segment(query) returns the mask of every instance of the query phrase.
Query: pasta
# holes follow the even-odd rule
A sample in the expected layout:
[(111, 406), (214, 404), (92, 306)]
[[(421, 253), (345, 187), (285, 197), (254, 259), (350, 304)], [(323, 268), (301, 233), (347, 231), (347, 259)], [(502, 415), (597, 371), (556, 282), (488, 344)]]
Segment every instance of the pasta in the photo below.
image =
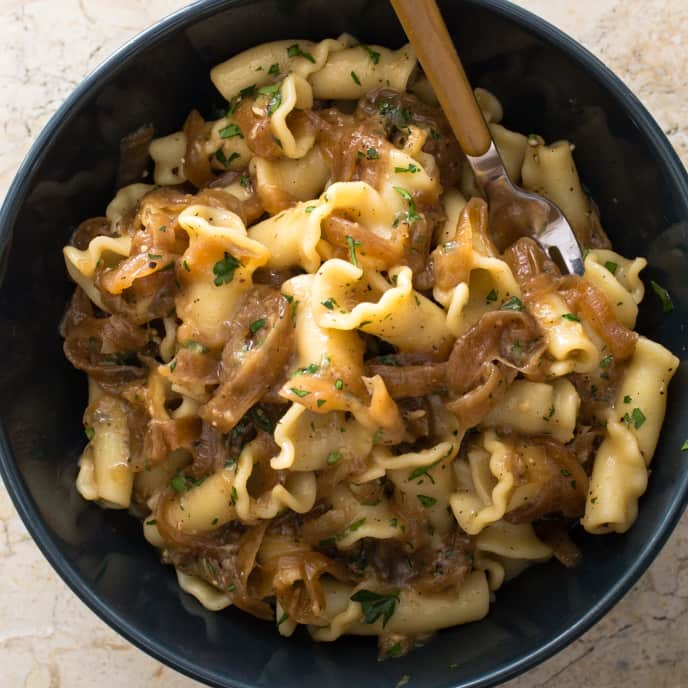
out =
[(65, 266), (76, 287), (60, 328), (68, 361), (89, 376), (89, 402), (83, 418), (88, 442), (80, 459), (76, 486), (82, 497), (105, 508), (126, 509), (142, 521), (143, 536), (176, 571), (179, 586), (207, 609), (218, 612), (232, 605), (275, 624), (285, 638), (304, 626), (316, 641), (333, 641), (345, 634), (377, 636), (381, 658), (403, 655), (438, 629), (483, 619), (498, 588), (529, 567), (554, 558), (573, 566), (580, 555), (567, 533), (578, 524), (593, 534), (628, 531), (637, 516), (666, 409), (668, 386), (679, 360), (662, 346), (633, 332), (645, 290), (640, 275), (647, 261), (613, 252), (576, 170), (571, 144), (507, 130), (501, 102), (490, 92), (477, 88), (476, 96), (512, 180), (559, 203), (586, 251), (584, 277), (562, 275), (533, 240), (521, 237), (501, 252), (491, 238), (488, 208), (408, 44), (397, 50), (361, 44), (347, 34), (323, 41), (281, 40), (251, 48), (212, 69), (211, 80), (228, 103), (224, 112), (209, 121), (194, 109), (178, 131), (149, 141), (153, 184), (133, 183), (118, 190), (102, 218), (91, 218), (78, 227), (64, 251)]

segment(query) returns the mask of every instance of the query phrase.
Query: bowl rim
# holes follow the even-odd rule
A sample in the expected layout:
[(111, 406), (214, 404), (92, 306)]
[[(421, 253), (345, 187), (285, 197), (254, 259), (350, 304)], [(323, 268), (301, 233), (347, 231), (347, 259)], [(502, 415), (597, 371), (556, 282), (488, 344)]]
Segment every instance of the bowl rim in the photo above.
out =
[[(187, 676), (217, 688), (256, 688), (253, 684), (227, 677), (175, 654), (163, 644), (141, 633), (131, 622), (108, 605), (87, 585), (73, 566), (62, 554), (55, 539), (48, 529), (15, 464), (2, 419), (0, 419), (0, 472), (12, 502), (37, 546), (53, 568), (74, 594), (111, 628), (147, 654)], [(46, 144), (61, 131), (74, 113), (89, 97), (102, 79), (116, 75), (143, 49), (192, 22), (203, 19), (222, 10), (249, 4), (256, 0), (198, 0), (167, 16), (127, 41), (84, 78), (52, 116), (39, 134), (17, 171), (0, 210), (0, 257), (6, 249), (26, 192), (46, 154)], [(632, 122), (645, 133), (649, 144), (666, 169), (679, 194), (688, 202), (688, 174), (672, 145), (642, 103), (614, 73), (587, 49), (565, 33), (537, 15), (505, 0), (463, 0), (466, 5), (480, 7), (513, 22), (546, 42), (551, 43), (579, 64), (621, 103)], [(658, 529), (644, 545), (634, 562), (606, 592), (573, 624), (538, 648), (463, 684), (448, 683), (446, 688), (489, 688), (523, 673), (539, 664), (570, 644), (602, 618), (630, 589), (654, 560), (676, 526), (688, 502), (688, 470), (677, 481), (675, 492)]]

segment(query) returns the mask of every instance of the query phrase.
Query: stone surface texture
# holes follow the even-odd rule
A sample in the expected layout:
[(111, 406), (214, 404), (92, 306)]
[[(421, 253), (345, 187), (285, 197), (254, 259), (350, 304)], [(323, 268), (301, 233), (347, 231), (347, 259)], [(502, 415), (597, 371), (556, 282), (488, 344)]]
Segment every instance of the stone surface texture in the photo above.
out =
[[(201, 685), (159, 664), (116, 634), (80, 602), (51, 569), (23, 527), (4, 488), (0, 483), (0, 685), (4, 688), (116, 688), (190, 688)], [(19, 164), (44, 123), (82, 78), (127, 39), (187, 3), (180, 0), (0, 0), (0, 93), (0, 199), (4, 194)], [(512, 688), (575, 688), (593, 685), (597, 688), (684, 688), (688, 686), (688, 519), (686, 515), (651, 568), (628, 595), (601, 622), (563, 652), (505, 686)], [(517, 0), (519, 4), (549, 20), (587, 46), (631, 87), (657, 119), (684, 161), (688, 163), (688, 0)]]

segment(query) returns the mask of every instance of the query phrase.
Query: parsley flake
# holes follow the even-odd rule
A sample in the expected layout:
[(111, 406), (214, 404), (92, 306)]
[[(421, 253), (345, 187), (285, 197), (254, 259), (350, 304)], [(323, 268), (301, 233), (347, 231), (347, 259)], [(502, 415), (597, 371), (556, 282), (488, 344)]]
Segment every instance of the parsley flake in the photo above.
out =
[(605, 261), (604, 266), (610, 273), (614, 275), (615, 274), (618, 267), (618, 263), (611, 261)]
[(486, 299), (486, 304), (488, 304), (497, 300), (498, 296), (497, 292), (493, 289), (487, 294)]
[(237, 124), (233, 123), (219, 130), (219, 134), (222, 139), (226, 139), (236, 137), (244, 138), (243, 134), (240, 128)]
[(580, 322), (580, 319), (575, 314), (571, 313), (566, 313), (561, 316), (561, 317), (570, 321), (575, 322)]
[(412, 163), (411, 162), (406, 168), (402, 167), (395, 167), (394, 170), (395, 173), (416, 173), (420, 171), (420, 167)]
[(394, 189), (408, 204), (407, 220), (409, 223), (414, 222), (422, 218), (418, 213), (416, 206), (415, 201), (412, 196), (407, 190), (402, 187), (394, 186)]
[(627, 426), (633, 424), (636, 429), (638, 429), (642, 426), (646, 419), (645, 415), (643, 413), (638, 407), (634, 408), (630, 414), (628, 413), (624, 414), (623, 419)]
[(288, 57), (303, 57), (315, 65), (316, 61), (312, 54), (305, 52), (300, 48), (299, 44), (292, 44), (287, 50)]
[(330, 451), (326, 459), (326, 463), (329, 465), (333, 465), (337, 463), (342, 457), (341, 452), (337, 451)]
[(363, 622), (367, 624), (374, 624), (381, 616), (383, 620), (382, 625), (383, 629), (389, 621), (396, 610), (396, 606), (399, 602), (399, 590), (394, 590), (387, 593), (378, 593), (363, 589), (356, 592), (350, 599), (361, 604), (364, 616)]
[(358, 76), (355, 71), (352, 70), (350, 73), (351, 77), (355, 84), (360, 86), (361, 82)]
[(233, 279), (235, 270), (244, 264), (239, 260), (225, 250), (223, 259), (215, 263), (213, 267), (213, 273), (215, 276), (214, 284), (218, 287), (222, 285), (231, 283)]
[(501, 304), (501, 309), (504, 310), (524, 311), (525, 307), (522, 301), (516, 296), (513, 296)]
[(669, 292), (655, 281), (651, 280), (650, 283), (653, 290), (660, 300), (662, 305), (662, 309), (664, 313), (669, 313), (674, 310), (674, 306), (671, 298)]
[(424, 508), (428, 508), (434, 506), (437, 502), (436, 498), (420, 494), (418, 493), (417, 498), (421, 504)]
[(193, 340), (188, 340), (183, 346), (194, 352), (203, 354), (208, 352), (209, 348), (205, 345), (200, 342)]
[(266, 318), (261, 318), (254, 321), (249, 325), (249, 329), (252, 334), (254, 334), (260, 330), (265, 326), (266, 322)]
[(280, 69), (278, 63), (274, 63), (269, 67), (268, 71), (268, 75), (275, 75), (279, 74)]
[(302, 398), (310, 394), (310, 391), (305, 390), (291, 387), (290, 391), (296, 395), (297, 397)]
[(360, 241), (356, 240), (350, 235), (347, 234), (345, 238), (350, 251), (351, 262), (352, 262), (354, 266), (359, 267), (359, 265), (356, 253), (356, 249), (362, 245)]
[(613, 356), (610, 354), (601, 359), (599, 365), (600, 367), (605, 369), (610, 367), (613, 362)]
[(176, 475), (170, 482), (171, 487), (178, 493), (182, 493), (186, 491), (187, 487), (185, 478), (180, 475)]
[(373, 64), (377, 65), (379, 62), (381, 56), (380, 53), (374, 50), (369, 46), (361, 43), (361, 47), (367, 51), (370, 58)]

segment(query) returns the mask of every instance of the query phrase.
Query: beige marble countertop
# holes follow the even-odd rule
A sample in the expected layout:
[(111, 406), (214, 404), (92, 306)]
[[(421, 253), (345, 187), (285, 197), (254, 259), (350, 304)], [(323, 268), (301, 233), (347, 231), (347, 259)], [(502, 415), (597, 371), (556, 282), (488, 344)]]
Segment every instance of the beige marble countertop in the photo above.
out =
[[(190, 688), (201, 685), (159, 664), (113, 632), (79, 601), (51, 569), (25, 530), (0, 483), (0, 687), (5, 688), (149, 688)], [(186, 4), (183, 0), (0, 0), (0, 128), (0, 199), (33, 139), (53, 112), (81, 79), (122, 43), (163, 16)], [(601, 622), (563, 652), (507, 685), (511, 688), (575, 688), (593, 685), (597, 688), (688, 688), (688, 519), (686, 515), (655, 563), (628, 595)], [(629, 85), (655, 116), (684, 160), (688, 164), (688, 0), (518, 0), (518, 4), (543, 16), (590, 48)]]

